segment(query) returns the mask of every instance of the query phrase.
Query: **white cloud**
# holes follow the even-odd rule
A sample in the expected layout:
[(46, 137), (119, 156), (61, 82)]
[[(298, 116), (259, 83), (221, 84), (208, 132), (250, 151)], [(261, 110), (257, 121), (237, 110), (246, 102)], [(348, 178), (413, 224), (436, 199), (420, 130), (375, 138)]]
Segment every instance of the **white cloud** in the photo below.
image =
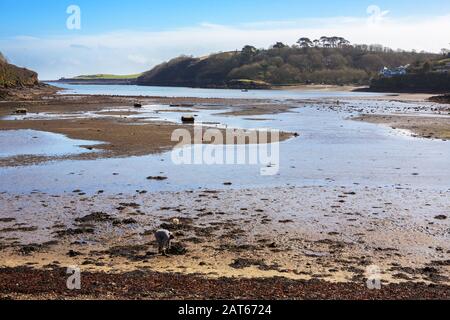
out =
[(225, 26), (205, 22), (198, 26), (154, 32), (119, 31), (95, 35), (49, 37), (39, 38), (22, 36), (11, 39), (0, 39), (0, 48), (12, 62), (38, 71), (41, 79), (49, 79), (93, 73), (109, 73), (126, 74), (142, 72), (161, 62), (181, 54), (200, 56), (213, 52), (235, 50), (249, 44), (262, 48), (279, 41), (292, 44), (301, 36), (316, 38), (325, 35), (343, 36), (354, 43), (378, 43), (393, 48), (412, 49), (438, 52), (441, 48), (449, 46), (450, 15), (434, 17), (393, 19), (385, 12), (381, 12), (381, 19), (376, 20), (358, 17), (340, 17), (321, 19), (305, 19), (297, 21), (274, 21), (251, 23), (232, 26)]
[(132, 54), (128, 55), (128, 60), (137, 64), (143, 65), (148, 63), (148, 59), (145, 57), (141, 55), (137, 54)]

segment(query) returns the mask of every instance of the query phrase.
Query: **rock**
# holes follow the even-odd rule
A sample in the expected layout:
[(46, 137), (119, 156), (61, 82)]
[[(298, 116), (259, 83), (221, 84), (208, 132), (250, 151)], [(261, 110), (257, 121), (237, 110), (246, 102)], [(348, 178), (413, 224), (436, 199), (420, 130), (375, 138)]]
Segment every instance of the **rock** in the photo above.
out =
[(82, 223), (97, 222), (102, 222), (113, 221), (114, 219), (109, 215), (105, 213), (101, 212), (97, 212), (90, 214), (81, 218), (76, 218), (75, 221), (78, 222)]
[(79, 227), (81, 228), (74, 229), (68, 228), (70, 229), (62, 230), (54, 232), (58, 237), (73, 236), (75, 236), (85, 234), (94, 234), (95, 232), (96, 231), (92, 228), (90, 227)]
[(193, 116), (189, 115), (184, 115), (186, 116), (182, 116), (181, 119), (183, 123), (195, 123), (195, 118)]
[(23, 255), (30, 255), (35, 252), (40, 250), (42, 246), (41, 246), (37, 244), (31, 244), (29, 245), (25, 245), (20, 248), (19, 252)]
[(82, 255), (80, 254), (82, 253), (72, 250), (71, 250), (66, 254), (70, 257), (74, 257)]
[(166, 180), (169, 178), (162, 176), (151, 176), (147, 177), (147, 180), (151, 180), (162, 181)]
[(268, 246), (266, 247), (271, 248), (277, 248), (277, 244), (275, 242), (268, 244)]
[(138, 103), (135, 103), (134, 106), (134, 108), (142, 108), (142, 104)]
[(447, 218), (447, 216), (443, 215), (439, 215), (434, 218), (437, 220), (446, 220)]
[(187, 253), (187, 249), (180, 243), (172, 243), (170, 248), (167, 253), (173, 255), (184, 255)]
[(17, 108), (14, 112), (14, 114), (27, 114), (28, 112), (29, 111), (25, 108)]
[(114, 224), (112, 225), (117, 226), (125, 224), (126, 225), (135, 224), (139, 223), (134, 219), (130, 218), (122, 220), (117, 220), (112, 223)]

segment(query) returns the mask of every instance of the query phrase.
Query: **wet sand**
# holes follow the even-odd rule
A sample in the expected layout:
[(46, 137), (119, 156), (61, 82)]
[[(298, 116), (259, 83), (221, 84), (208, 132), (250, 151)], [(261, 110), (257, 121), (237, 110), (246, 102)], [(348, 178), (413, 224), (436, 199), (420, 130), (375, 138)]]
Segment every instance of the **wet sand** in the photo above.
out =
[[(237, 278), (263, 279), (281, 277), (295, 281), (325, 281), (331, 285), (342, 282), (359, 288), (366, 283), (368, 266), (375, 265), (380, 268), (382, 285), (419, 283), (420, 288), (431, 284), (445, 288), (450, 292), (450, 250), (448, 239), (450, 196), (449, 192), (395, 188), (369, 188), (356, 186), (352, 188), (313, 187), (309, 188), (271, 188), (246, 190), (146, 193), (138, 190), (135, 195), (84, 195), (83, 190), (74, 190), (73, 195), (55, 196), (37, 193), (29, 195), (0, 195), (0, 203), (3, 210), (0, 217), (2, 268), (31, 267), (45, 271), (76, 265), (84, 272), (118, 274), (140, 270), (153, 272), (202, 276), (208, 279)], [(176, 233), (175, 251), (167, 257), (158, 255), (153, 239), (153, 232), (162, 226)], [(179, 219), (180, 223), (174, 223), (174, 218)], [(118, 289), (117, 294), (125, 294)]]
[(227, 107), (243, 109), (244, 108), (254, 108), (254, 114), (264, 114), (269, 111), (274, 112), (284, 112), (293, 106), (289, 103), (274, 103), (270, 100), (258, 99), (234, 99), (212, 98), (153, 97), (133, 96), (117, 96), (95, 95), (58, 95), (50, 94), (46, 96), (34, 96), (34, 99), (19, 101), (0, 101), (0, 116), (11, 115), (17, 107), (26, 107), (30, 113), (43, 112), (67, 112), (98, 111), (112, 106), (132, 107), (134, 103), (138, 102), (144, 105), (154, 104), (171, 105), (174, 109), (195, 108), (214, 108), (221, 109), (226, 106)]
[[(0, 159), (0, 166), (16, 166), (34, 164), (57, 160), (81, 160), (118, 157), (140, 156), (167, 151), (178, 145), (179, 141), (171, 141), (172, 133), (178, 129), (188, 130), (194, 144), (194, 126), (182, 125), (177, 125), (169, 123), (150, 123), (140, 124), (137, 120), (124, 118), (120, 120), (106, 118), (102, 119), (85, 119), (76, 120), (53, 120), (45, 121), (35, 120), (13, 121), (0, 121), (0, 130), (9, 130), (30, 129), (55, 133), (63, 134), (72, 139), (91, 141), (103, 141), (103, 144), (85, 146), (89, 150), (101, 151), (58, 157), (22, 156)], [(282, 132), (275, 140), (268, 136), (268, 143), (283, 141), (293, 137), (293, 133)], [(229, 130), (221, 130), (224, 138)], [(237, 136), (245, 136), (244, 133)], [(204, 130), (209, 129), (205, 126)], [(209, 143), (205, 141), (201, 143)]]
[(435, 115), (411, 115), (405, 114), (403, 115), (363, 115), (352, 119), (355, 120), (364, 121), (377, 124), (382, 124), (387, 125), (395, 129), (400, 129), (407, 130), (413, 134), (413, 136), (418, 137), (435, 139), (450, 140), (450, 114), (445, 116)]
[[(91, 141), (103, 141), (103, 144), (86, 147), (90, 150), (100, 151), (62, 157), (23, 156), (0, 159), (0, 166), (14, 166), (34, 164), (55, 160), (73, 160), (136, 156), (165, 152), (175, 147), (179, 143), (171, 140), (172, 133), (178, 129), (187, 129), (193, 138), (193, 126), (144, 120), (128, 117), (139, 113), (129, 109), (137, 101), (143, 104), (167, 104), (167, 108), (173, 112), (179, 112), (180, 116), (186, 113), (194, 113), (196, 109), (217, 109), (219, 113), (225, 106), (236, 110), (222, 115), (234, 115), (243, 114), (254, 115), (285, 112), (292, 107), (288, 104), (280, 104), (276, 105), (267, 101), (248, 101), (219, 99), (155, 98), (130, 97), (88, 96), (52, 96), (48, 99), (24, 102), (6, 102), (0, 105), (0, 117), (13, 114), (17, 107), (25, 107), (29, 114), (38, 114), (47, 113), (55, 118), (51, 120), (0, 120), (0, 130), (13, 130), (28, 129), (63, 134), (70, 138)], [(274, 139), (269, 135), (268, 143), (284, 141), (293, 137), (296, 133), (280, 132), (279, 138)], [(83, 112), (93, 112), (102, 117), (92, 119), (89, 114), (83, 115)], [(66, 119), (57, 117), (63, 114), (74, 117)], [(114, 106), (114, 111), (103, 111)], [(222, 134), (226, 136), (227, 130), (222, 129)], [(184, 104), (189, 109), (185, 112), (183, 108)], [(169, 105), (177, 106), (171, 110)]]
[[(424, 102), (435, 96), (435, 94), (419, 93), (383, 93), (371, 92), (375, 95), (371, 96), (364, 97), (364, 100), (385, 101), (413, 102)], [(363, 92), (368, 87), (354, 86), (348, 85), (344, 86), (328, 85), (295, 85), (291, 86), (285, 86), (277, 87), (277, 89), (291, 90), (300, 91), (300, 92), (314, 90), (328, 92), (334, 92), (338, 91), (343, 92)], [(346, 98), (346, 100), (359, 99), (361, 98)]]

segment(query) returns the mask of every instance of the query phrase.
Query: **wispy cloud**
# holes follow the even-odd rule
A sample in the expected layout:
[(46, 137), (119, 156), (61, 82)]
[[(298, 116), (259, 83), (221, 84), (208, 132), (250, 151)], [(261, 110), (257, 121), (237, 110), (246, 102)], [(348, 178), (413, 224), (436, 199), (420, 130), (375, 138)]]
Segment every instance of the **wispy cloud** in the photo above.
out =
[(363, 17), (339, 17), (323, 19), (305, 19), (297, 21), (267, 21), (230, 26), (220, 25), (205, 22), (197, 26), (154, 32), (119, 31), (95, 35), (48, 37), (39, 38), (23, 36), (0, 40), (0, 47), (12, 62), (37, 70), (40, 74), (41, 79), (47, 79), (91, 73), (119, 73), (124, 74), (141, 72), (161, 62), (181, 54), (200, 56), (213, 52), (233, 50), (241, 48), (248, 43), (258, 47), (267, 47), (277, 41), (293, 44), (300, 36), (315, 38), (325, 35), (335, 35), (345, 37), (354, 43), (377, 43), (394, 48), (423, 50), (437, 52), (442, 48), (449, 46), (448, 31), (450, 27), (450, 14), (436, 17), (394, 19), (389, 17), (388, 12), (382, 12), (382, 19), (373, 21)]

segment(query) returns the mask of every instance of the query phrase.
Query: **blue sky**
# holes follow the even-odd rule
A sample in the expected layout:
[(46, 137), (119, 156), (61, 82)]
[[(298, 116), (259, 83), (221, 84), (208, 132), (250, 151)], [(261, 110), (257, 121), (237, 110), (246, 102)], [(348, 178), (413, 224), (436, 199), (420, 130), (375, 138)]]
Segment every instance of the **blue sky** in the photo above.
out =
[(0, 22), (0, 37), (20, 35), (55, 35), (64, 34), (69, 31), (64, 27), (67, 16), (65, 10), (69, 5), (74, 4), (80, 6), (83, 16), (83, 27), (80, 33), (91, 34), (116, 30), (161, 30), (169, 28), (187, 27), (204, 22), (227, 25), (258, 21), (291, 20), (314, 17), (363, 16), (368, 6), (374, 4), (382, 8), (388, 8), (394, 17), (418, 15), (435, 15), (450, 11), (450, 0), (431, 0), (425, 1), (403, 0), (390, 1), (382, 0), (349, 0), (343, 1), (329, 0), (325, 1), (283, 0), (170, 0), (163, 1), (159, 0), (41, 0), (0, 0), (0, 6), (1, 17)]
[[(395, 48), (435, 51), (449, 46), (450, 0), (430, 0), (426, 1), (408, 0), (389, 1), (385, 0), (310, 1), (296, 0), (167, 0), (163, 1), (149, 0), (38, 0), (0, 0), (0, 51), (4, 52), (10, 61), (37, 70), (43, 78), (75, 75), (81, 73), (133, 73), (148, 69), (156, 64), (179, 54), (204, 55), (213, 52), (237, 49), (246, 44), (265, 47), (278, 40), (292, 44), (300, 36), (317, 37), (321, 35), (337, 35), (346, 37), (352, 42), (379, 43)], [(67, 15), (66, 10), (69, 5), (78, 5), (81, 10), (81, 30), (70, 30), (66, 28)], [(375, 25), (368, 25), (367, 20), (370, 15), (367, 10), (370, 5), (376, 5), (381, 11)]]

